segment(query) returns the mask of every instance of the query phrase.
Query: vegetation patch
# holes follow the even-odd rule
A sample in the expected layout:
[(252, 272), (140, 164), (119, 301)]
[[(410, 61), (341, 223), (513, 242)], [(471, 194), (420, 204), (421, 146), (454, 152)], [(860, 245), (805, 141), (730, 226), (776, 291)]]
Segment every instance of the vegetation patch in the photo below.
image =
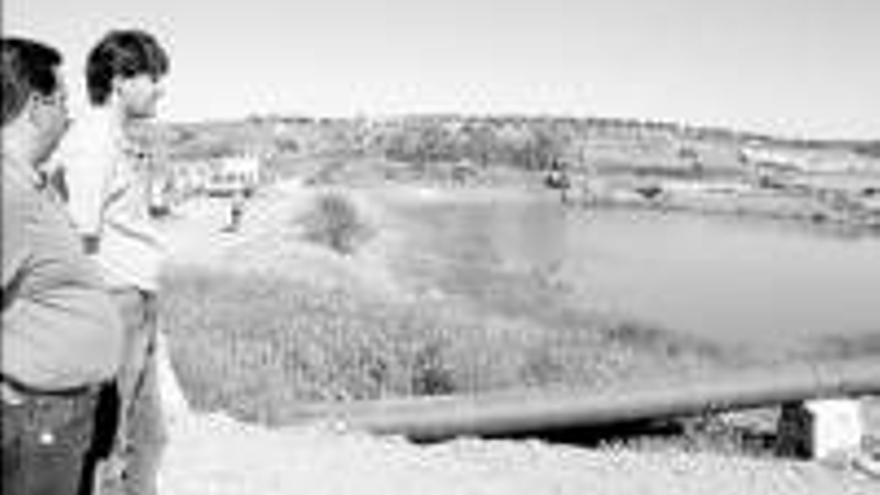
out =
[(658, 347), (605, 338), (600, 325), (572, 325), (549, 329), (533, 322), (489, 316), (424, 301), (393, 303), (343, 289), (328, 289), (277, 275), (224, 273), (183, 267), (168, 271), (163, 288), (162, 324), (170, 336), (173, 361), (185, 392), (196, 407), (208, 410), (223, 409), (243, 419), (269, 424), (283, 424), (296, 416), (298, 404), (313, 401), (337, 401), (457, 393), (477, 393), (493, 390), (566, 384), (585, 387), (597, 387), (649, 377), (696, 359), (693, 354), (658, 352)]
[(352, 255), (358, 247), (371, 238), (374, 234), (375, 230), (350, 198), (343, 193), (330, 191), (318, 194), (315, 199), (314, 206), (304, 217), (299, 219), (303, 229), (303, 238), (311, 242), (327, 247), (341, 255)]

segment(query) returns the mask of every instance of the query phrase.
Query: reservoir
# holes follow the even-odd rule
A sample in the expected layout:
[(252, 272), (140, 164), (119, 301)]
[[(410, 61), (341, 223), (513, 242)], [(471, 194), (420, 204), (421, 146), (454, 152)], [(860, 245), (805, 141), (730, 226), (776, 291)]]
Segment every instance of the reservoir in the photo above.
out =
[(662, 328), (720, 342), (753, 346), (778, 345), (788, 348), (819, 345), (827, 339), (863, 340), (873, 342), (880, 340), (880, 236), (844, 233), (837, 229), (778, 221), (639, 210), (565, 209), (551, 200), (483, 202), (424, 206), (420, 216), (436, 228), (449, 243), (448, 255), (473, 266), (493, 265), (507, 272), (530, 274), (539, 273), (566, 288), (567, 299), (606, 312), (630, 316)]

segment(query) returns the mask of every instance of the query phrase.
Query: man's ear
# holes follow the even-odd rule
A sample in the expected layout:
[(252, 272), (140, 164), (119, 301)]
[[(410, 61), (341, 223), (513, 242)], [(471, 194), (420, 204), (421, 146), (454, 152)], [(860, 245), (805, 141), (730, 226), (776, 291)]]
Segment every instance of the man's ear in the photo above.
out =
[(124, 95), (126, 83), (125, 84), (125, 79), (119, 76), (114, 76), (111, 81), (111, 99), (117, 100), (121, 99)]

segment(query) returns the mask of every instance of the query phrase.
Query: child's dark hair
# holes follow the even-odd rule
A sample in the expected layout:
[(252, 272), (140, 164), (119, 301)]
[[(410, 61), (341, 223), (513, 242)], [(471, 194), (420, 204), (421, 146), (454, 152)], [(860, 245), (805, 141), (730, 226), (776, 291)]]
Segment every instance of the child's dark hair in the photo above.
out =
[(135, 30), (117, 30), (109, 32), (89, 53), (86, 65), (86, 79), (89, 98), (93, 105), (104, 105), (111, 96), (114, 77), (130, 78), (142, 75), (157, 77), (165, 75), (169, 69), (169, 59), (164, 49), (152, 35), (146, 32), (134, 29)]

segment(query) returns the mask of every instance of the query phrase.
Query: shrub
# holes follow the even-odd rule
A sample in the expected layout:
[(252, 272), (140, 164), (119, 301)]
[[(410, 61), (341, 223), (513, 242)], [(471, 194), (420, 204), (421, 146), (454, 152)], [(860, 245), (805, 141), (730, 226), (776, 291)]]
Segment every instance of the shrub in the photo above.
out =
[(312, 242), (325, 246), (342, 255), (351, 255), (357, 247), (374, 234), (373, 229), (362, 217), (354, 203), (344, 194), (336, 192), (327, 192), (320, 194), (316, 197), (314, 209), (309, 212), (302, 221), (304, 229), (303, 237)]

